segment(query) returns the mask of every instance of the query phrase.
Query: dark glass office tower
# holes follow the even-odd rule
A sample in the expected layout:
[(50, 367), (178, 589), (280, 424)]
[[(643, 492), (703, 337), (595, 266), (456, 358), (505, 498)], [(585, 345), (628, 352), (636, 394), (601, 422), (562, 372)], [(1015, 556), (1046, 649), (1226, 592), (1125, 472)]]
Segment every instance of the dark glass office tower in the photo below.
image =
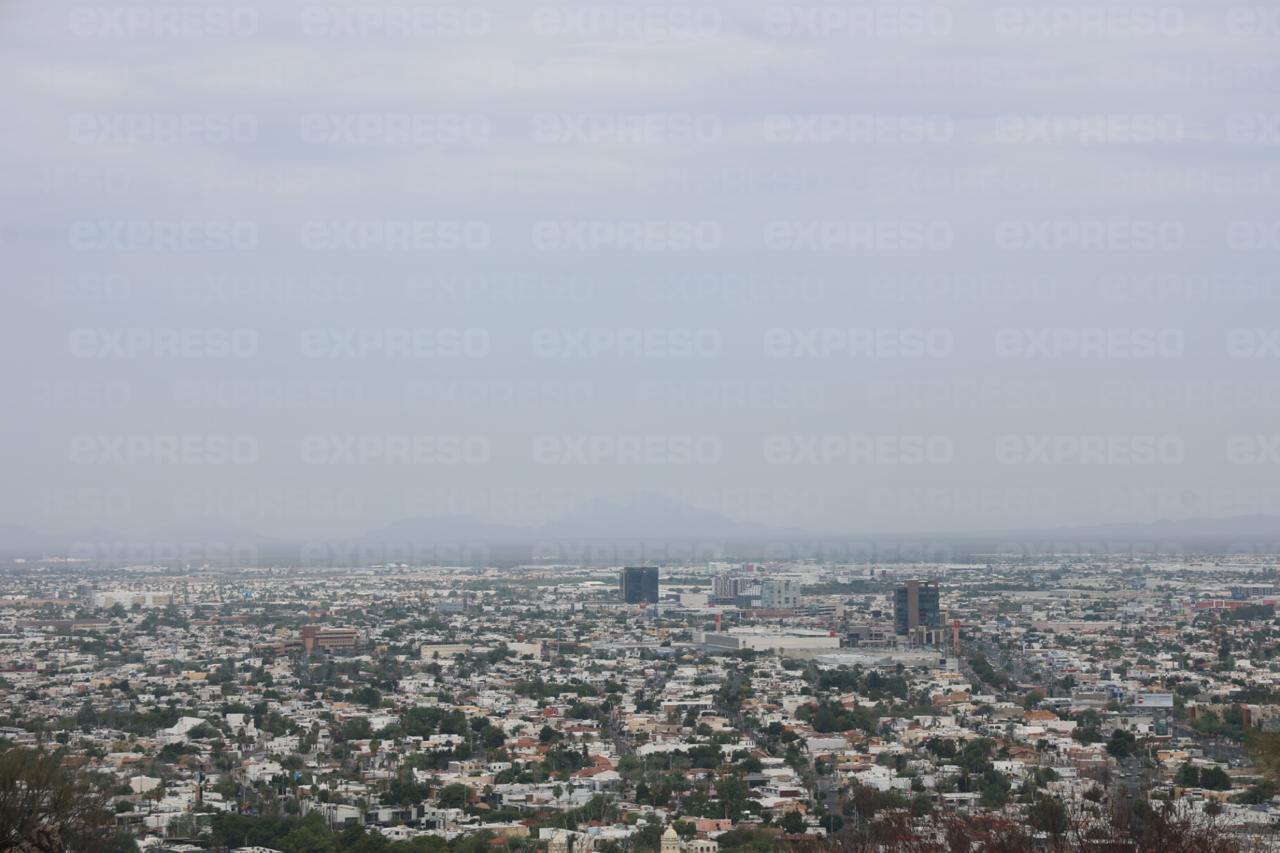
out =
[(624, 567), (621, 577), (621, 592), (623, 601), (628, 604), (640, 604), (644, 603), (657, 604), (659, 599), (658, 567)]
[(919, 626), (931, 630), (939, 630), (941, 626), (941, 617), (939, 589), (936, 584), (912, 580), (895, 590), (895, 633), (899, 635), (913, 634)]

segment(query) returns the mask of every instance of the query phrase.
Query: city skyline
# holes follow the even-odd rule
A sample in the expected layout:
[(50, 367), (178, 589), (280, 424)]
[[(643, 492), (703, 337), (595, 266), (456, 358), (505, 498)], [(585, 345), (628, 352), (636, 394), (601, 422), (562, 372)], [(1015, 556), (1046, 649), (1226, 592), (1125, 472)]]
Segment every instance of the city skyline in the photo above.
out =
[(0, 263), (0, 397), (0, 853), (1179, 853), (1280, 852), (1280, 111), (1280, 5), (1214, 2), (714, 0), (270, 0), (11, 0), (0, 5)]

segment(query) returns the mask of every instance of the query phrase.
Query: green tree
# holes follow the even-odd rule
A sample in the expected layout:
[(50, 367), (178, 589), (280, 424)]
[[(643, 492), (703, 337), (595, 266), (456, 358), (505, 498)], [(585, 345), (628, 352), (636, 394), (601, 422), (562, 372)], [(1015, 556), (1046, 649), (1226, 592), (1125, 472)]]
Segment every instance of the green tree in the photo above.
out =
[(439, 803), (442, 808), (464, 808), (470, 796), (470, 790), (467, 786), (460, 783), (455, 783), (446, 786), (439, 791), (438, 798)]
[(355, 716), (345, 721), (339, 730), (337, 739), (341, 741), (359, 740), (368, 739), (374, 735), (368, 718), (361, 716)]
[(1130, 732), (1117, 728), (1112, 733), (1106, 748), (1109, 754), (1117, 758), (1125, 758), (1133, 754), (1136, 747), (1136, 737)]
[(1229, 775), (1225, 770), (1220, 767), (1214, 766), (1202, 770), (1200, 774), (1200, 786), (1207, 789), (1216, 790), (1228, 790), (1233, 786)]
[(280, 846), (284, 853), (337, 853), (337, 840), (318, 812), (313, 812), (298, 821), (294, 827), (280, 842)]
[(0, 754), (0, 850), (11, 850), (24, 846), (37, 851), (65, 849), (73, 851), (137, 849), (130, 839), (117, 837), (113, 831), (114, 817), (106, 805), (109, 793), (107, 787), (96, 779), (66, 766), (63, 754), (14, 747)]
[(781, 822), (782, 829), (787, 833), (793, 835), (800, 834), (804, 834), (806, 829), (806, 824), (799, 812), (793, 811), (788, 811)]
[(1067, 810), (1064, 804), (1057, 798), (1041, 796), (1028, 809), (1028, 823), (1034, 828), (1058, 838), (1065, 834), (1070, 828), (1070, 822)]
[(1174, 777), (1175, 784), (1181, 787), (1200, 787), (1200, 773), (1198, 768), (1187, 762), (1180, 766)]

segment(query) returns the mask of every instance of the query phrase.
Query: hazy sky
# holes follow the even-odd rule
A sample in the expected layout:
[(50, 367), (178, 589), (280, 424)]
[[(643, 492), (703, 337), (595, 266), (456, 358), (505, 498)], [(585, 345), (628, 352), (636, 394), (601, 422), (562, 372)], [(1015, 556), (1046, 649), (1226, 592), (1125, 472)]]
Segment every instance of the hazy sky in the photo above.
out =
[(72, 4), (19, 0), (0, 9), (3, 191), (5, 430), (0, 521), (67, 535), (100, 529), (130, 534), (218, 518), (273, 536), (344, 535), (410, 516), (465, 516), (530, 527), (594, 501), (657, 495), (762, 525), (840, 532), (967, 530), (1280, 511), (1280, 114), (1276, 100), (1280, 29), (1274, 4), (763, 4), (316, 3)]

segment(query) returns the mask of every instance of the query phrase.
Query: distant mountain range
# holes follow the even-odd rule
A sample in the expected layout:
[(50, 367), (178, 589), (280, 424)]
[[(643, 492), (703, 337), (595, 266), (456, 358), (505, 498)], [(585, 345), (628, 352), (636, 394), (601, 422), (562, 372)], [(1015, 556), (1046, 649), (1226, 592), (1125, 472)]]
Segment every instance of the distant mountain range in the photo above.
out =
[[(108, 531), (87, 530), (61, 535), (45, 534), (23, 525), (0, 524), (0, 557), (76, 554), (116, 563), (133, 543), (154, 543), (160, 556), (181, 546), (195, 555), (187, 562), (200, 562), (200, 544), (208, 545), (212, 564), (231, 551), (258, 556), (264, 562), (291, 564), (330, 555), (377, 563), (378, 554), (430, 561), (433, 549), (490, 564), (588, 561), (621, 562), (632, 556), (659, 560), (685, 558), (799, 559), (810, 557), (838, 560), (953, 559), (991, 553), (1053, 554), (1058, 553), (1280, 553), (1280, 516), (1255, 515), (1005, 531), (914, 533), (840, 533), (780, 529), (736, 521), (717, 511), (697, 508), (657, 496), (643, 496), (627, 501), (598, 501), (582, 505), (570, 514), (535, 527), (506, 525), (465, 516), (401, 518), (375, 530), (305, 542), (280, 540), (221, 519), (193, 520), (156, 529), (151, 537), (120, 537)], [(608, 559), (610, 545), (618, 552), (617, 560)], [(134, 549), (142, 562), (146, 548)]]

